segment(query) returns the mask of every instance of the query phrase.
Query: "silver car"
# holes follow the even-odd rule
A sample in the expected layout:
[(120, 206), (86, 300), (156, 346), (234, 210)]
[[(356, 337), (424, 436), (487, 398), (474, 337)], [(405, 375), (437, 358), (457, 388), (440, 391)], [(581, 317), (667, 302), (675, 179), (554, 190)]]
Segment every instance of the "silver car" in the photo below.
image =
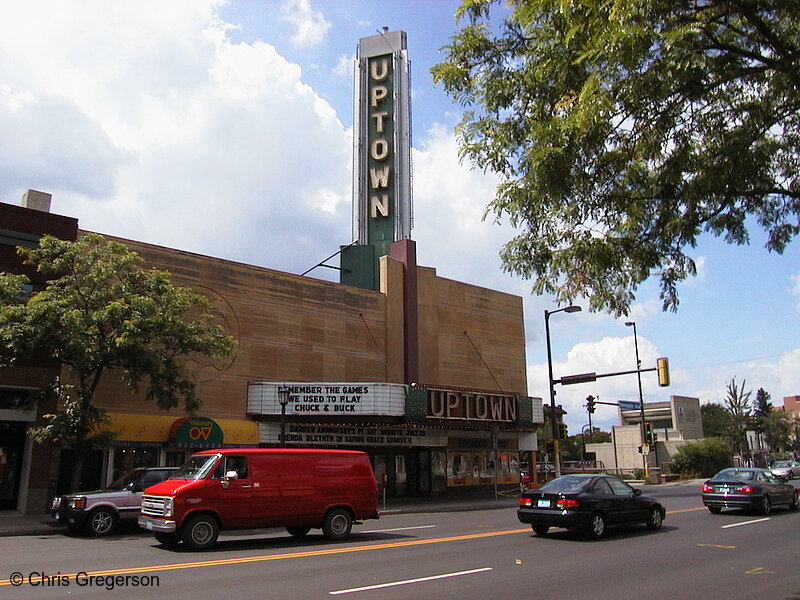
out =
[(777, 460), (770, 467), (771, 472), (785, 480), (790, 480), (797, 477), (800, 477), (800, 463), (793, 460)]
[(140, 512), (142, 493), (146, 488), (169, 478), (178, 468), (172, 467), (157, 467), (155, 468), (136, 468), (124, 474), (105, 489), (78, 493), (55, 497), (52, 504), (51, 511), (53, 518), (67, 525), (70, 531), (77, 532), (85, 529), (90, 535), (103, 536), (112, 533), (122, 520), (136, 521)]

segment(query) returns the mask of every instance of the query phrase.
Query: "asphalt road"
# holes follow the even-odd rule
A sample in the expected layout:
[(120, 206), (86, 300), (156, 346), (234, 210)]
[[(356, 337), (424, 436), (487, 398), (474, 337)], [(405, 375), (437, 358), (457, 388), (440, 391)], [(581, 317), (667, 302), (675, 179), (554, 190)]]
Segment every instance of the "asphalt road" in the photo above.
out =
[(328, 543), (316, 531), (300, 542), (281, 531), (224, 533), (213, 551), (198, 553), (160, 547), (150, 535), (133, 530), (103, 539), (55, 535), (0, 538), (0, 598), (216, 598), (276, 600), (286, 598), (306, 600), (341, 597), (355, 600), (370, 599), (523, 599), (700, 598), (704, 600), (754, 597), (760, 600), (800, 598), (800, 567), (796, 558), (800, 513), (777, 508), (768, 518), (735, 510), (712, 516), (702, 505), (697, 487), (649, 488), (644, 492), (662, 498), (668, 512), (663, 528), (654, 533), (641, 526), (612, 531), (604, 539), (593, 541), (559, 529), (540, 539), (516, 519), (515, 509), (462, 512), (392, 515), (354, 527), (354, 537), (346, 543)]

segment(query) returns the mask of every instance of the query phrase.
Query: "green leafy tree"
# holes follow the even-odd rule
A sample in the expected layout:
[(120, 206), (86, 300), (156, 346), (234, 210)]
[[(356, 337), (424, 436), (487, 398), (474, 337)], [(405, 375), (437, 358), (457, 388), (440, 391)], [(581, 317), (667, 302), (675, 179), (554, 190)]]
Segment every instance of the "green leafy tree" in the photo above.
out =
[(738, 454), (744, 456), (749, 456), (749, 450), (747, 442), (746, 433), (751, 422), (750, 409), (750, 398), (752, 391), (745, 391), (746, 380), (743, 380), (741, 386), (737, 385), (734, 377), (727, 385), (727, 395), (725, 399), (725, 406), (730, 416), (730, 429), (728, 434), (728, 438), (734, 451)]
[(709, 403), (701, 405), (701, 415), (704, 437), (716, 437), (725, 438), (730, 430), (730, 415), (726, 408), (722, 405), (717, 403)]
[(33, 265), (50, 279), (44, 290), (26, 295), (22, 286), (27, 278), (0, 273), (0, 358), (7, 366), (19, 359), (33, 356), (50, 358), (60, 362), (64, 376), (51, 387), (61, 409), (58, 413), (45, 415), (48, 424), (33, 430), (33, 439), (65, 442), (74, 449), (76, 458), (71, 487), (77, 491), (86, 454), (91, 450), (107, 446), (114, 436), (108, 430), (108, 418), (104, 410), (93, 405), (94, 395), (102, 377), (112, 371), (120, 375), (135, 394), (143, 386), (144, 396), (163, 410), (181, 406), (192, 415), (201, 405), (193, 380), (183, 371), (184, 360), (191, 356), (223, 357), (235, 352), (235, 342), (214, 322), (207, 299), (186, 288), (173, 286), (168, 272), (143, 269), (141, 258), (121, 243), (106, 241), (101, 235), (89, 234), (74, 243), (45, 235), (35, 249), (18, 248), (27, 265)]
[(697, 271), (689, 252), (703, 232), (722, 237), (729, 243), (742, 244), (749, 242), (748, 226), (756, 224), (768, 233), (766, 249), (781, 253), (800, 231), (800, 110), (800, 5), (798, 1), (652, 0), (506, 0), (463, 0), (455, 15), (462, 27), (443, 49), (447, 58), (431, 70), (435, 82), (467, 108), (457, 129), (461, 155), (480, 168), (500, 173), (501, 181), (487, 211), (499, 218), (507, 216), (520, 233), (501, 251), (505, 270), (534, 280), (533, 292), (554, 294), (560, 303), (585, 295), (592, 309), (627, 314), (638, 285), (653, 275), (659, 279), (664, 310), (678, 309), (678, 284)]
[(686, 474), (699, 474), (705, 477), (710, 477), (720, 470), (732, 465), (732, 458), (731, 447), (725, 440), (715, 437), (710, 437), (694, 442), (690, 442), (680, 446), (672, 459), (672, 467), (676, 472)]
[(766, 442), (773, 451), (782, 451), (790, 448), (790, 441), (791, 425), (785, 413), (777, 411), (772, 411), (761, 418), (761, 424)]
[(765, 429), (764, 420), (770, 415), (773, 410), (773, 406), (770, 401), (772, 396), (762, 388), (758, 388), (753, 404), (752, 412), (753, 420), (753, 427), (756, 432), (763, 433)]

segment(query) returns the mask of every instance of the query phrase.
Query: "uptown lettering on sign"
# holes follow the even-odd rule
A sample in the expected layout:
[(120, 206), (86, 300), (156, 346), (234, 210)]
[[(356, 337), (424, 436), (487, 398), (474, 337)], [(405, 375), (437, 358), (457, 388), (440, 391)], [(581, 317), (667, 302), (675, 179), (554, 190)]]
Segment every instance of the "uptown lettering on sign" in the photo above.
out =
[(391, 178), (391, 144), (385, 137), (390, 130), (388, 126), (390, 117), (389, 111), (384, 109), (390, 98), (390, 91), (388, 86), (391, 64), (389, 55), (371, 59), (369, 63), (369, 105), (370, 115), (376, 136), (370, 141), (370, 163), (369, 174), (370, 206), (369, 215), (373, 219), (390, 217), (389, 185)]
[(491, 422), (515, 422), (517, 418), (517, 404), (515, 396), (507, 394), (497, 394), (456, 390), (428, 389), (428, 416), (434, 418), (484, 421)]

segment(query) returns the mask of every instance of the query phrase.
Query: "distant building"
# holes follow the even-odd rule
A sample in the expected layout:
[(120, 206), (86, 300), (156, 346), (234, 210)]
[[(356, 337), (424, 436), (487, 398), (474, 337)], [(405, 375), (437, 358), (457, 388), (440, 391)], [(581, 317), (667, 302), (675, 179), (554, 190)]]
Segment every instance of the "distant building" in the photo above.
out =
[(649, 468), (661, 467), (664, 463), (669, 462), (679, 447), (688, 441), (703, 438), (703, 432), (699, 398), (672, 395), (669, 401), (644, 403), (645, 426), (656, 438), (654, 443), (649, 445), (649, 453), (645, 455), (639, 452), (646, 440), (642, 434), (641, 421), (641, 412), (640, 408), (619, 410), (620, 425), (612, 427), (612, 442), (597, 444), (586, 444), (587, 452), (594, 452), (597, 460), (607, 468), (629, 470), (645, 468), (645, 459)]
[(787, 417), (791, 420), (796, 420), (800, 419), (800, 395), (794, 395), (792, 396), (785, 396), (783, 399), (784, 402), (782, 410), (787, 413)]

